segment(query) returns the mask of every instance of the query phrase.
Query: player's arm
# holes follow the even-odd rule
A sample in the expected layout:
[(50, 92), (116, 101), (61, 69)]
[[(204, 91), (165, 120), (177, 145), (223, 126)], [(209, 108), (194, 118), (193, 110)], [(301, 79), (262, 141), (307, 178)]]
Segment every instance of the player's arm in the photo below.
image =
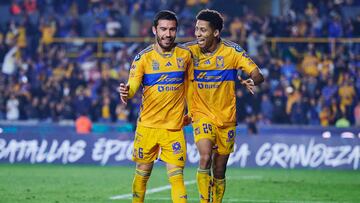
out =
[(243, 49), (239, 46), (236, 48), (235, 59), (235, 67), (242, 70), (250, 76), (250, 78), (244, 80), (239, 77), (239, 79), (242, 85), (246, 86), (247, 89), (253, 94), (254, 94), (253, 89), (254, 91), (255, 86), (261, 84), (264, 80), (263, 74), (262, 74), (260, 69), (259, 68), (250, 58)]
[(250, 78), (249, 78), (245, 80), (238, 76), (238, 78), (241, 84), (246, 87), (251, 94), (254, 94), (254, 89), (256, 85), (261, 84), (264, 80), (264, 78), (262, 74), (260, 69), (259, 68), (255, 68), (250, 74)]
[(240, 75), (238, 75), (238, 80), (239, 80), (241, 85), (245, 86), (248, 91), (252, 94), (254, 94), (254, 90), (255, 86), (254, 82), (251, 78), (247, 79), (242, 79)]
[(250, 77), (253, 81), (256, 86), (262, 83), (263, 81), (264, 83), (264, 77), (261, 71), (257, 66), (252, 72), (251, 70)]
[(184, 116), (184, 125), (187, 125), (191, 123), (192, 119), (191, 120), (192, 114), (191, 115), (192, 105), (192, 98), (194, 91), (193, 87), (194, 73), (194, 65), (192, 57), (189, 57), (186, 70), (185, 87), (185, 94), (187, 106), (187, 115)]
[(128, 99), (133, 97), (139, 88), (142, 82), (143, 74), (144, 76), (144, 71), (143, 66), (140, 60), (140, 55), (137, 55), (135, 58), (134, 62), (133, 62), (130, 70), (128, 82), (127, 84), (121, 83), (118, 88), (118, 91), (120, 95), (121, 101), (126, 104)]

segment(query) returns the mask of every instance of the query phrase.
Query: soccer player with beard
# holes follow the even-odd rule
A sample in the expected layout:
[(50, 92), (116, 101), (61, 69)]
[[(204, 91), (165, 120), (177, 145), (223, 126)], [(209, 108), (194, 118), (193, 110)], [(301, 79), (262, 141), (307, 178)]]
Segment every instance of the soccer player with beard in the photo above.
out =
[(136, 171), (132, 186), (133, 196), (133, 202), (144, 202), (144, 198), (146, 190), (146, 185), (151, 173), (154, 162), (158, 157), (166, 163), (168, 176), (171, 187), (171, 191), (172, 201), (176, 203), (182, 203), (187, 201), (187, 197), (183, 177), (183, 170), (186, 158), (186, 144), (183, 129), (183, 119), (185, 111), (185, 82), (187, 79), (188, 71), (193, 69), (191, 54), (189, 49), (175, 43), (177, 28), (177, 19), (174, 13), (170, 11), (161, 11), (155, 15), (153, 23), (152, 31), (155, 36), (155, 43), (146, 48), (137, 55), (132, 64), (129, 77), (127, 84), (121, 83), (118, 89), (122, 102), (127, 104), (127, 99), (132, 97), (142, 84), (142, 102), (135, 135), (133, 156), (132, 158), (136, 163)]
[(233, 151), (235, 138), (236, 126), (236, 107), (235, 82), (238, 69), (245, 72), (251, 77), (241, 83), (251, 91), (254, 86), (258, 85), (264, 81), (263, 75), (257, 66), (240, 46), (227, 40), (221, 39), (220, 34), (223, 27), (223, 18), (217, 11), (205, 9), (199, 12), (196, 18), (195, 33), (196, 41), (185, 44), (192, 52), (194, 63), (194, 69), (193, 74), (189, 77), (193, 91), (189, 91), (188, 95), (193, 97), (188, 99), (190, 104), (190, 116), (193, 122), (194, 135), (194, 139), (200, 155), (199, 167), (197, 173), (197, 182), (200, 195), (200, 202), (210, 202), (210, 197), (214, 203), (222, 202), (223, 197), (225, 190), (225, 177), (226, 167), (229, 155)]

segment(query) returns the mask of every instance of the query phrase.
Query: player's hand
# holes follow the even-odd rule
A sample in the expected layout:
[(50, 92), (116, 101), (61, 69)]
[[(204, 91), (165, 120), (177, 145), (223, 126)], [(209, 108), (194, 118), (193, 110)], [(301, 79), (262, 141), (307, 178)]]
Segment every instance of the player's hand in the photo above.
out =
[(129, 87), (128, 83), (126, 86), (124, 83), (120, 83), (119, 87), (117, 89), (118, 93), (119, 91), (121, 101), (125, 104), (127, 104), (128, 97), (129, 91)]
[(254, 82), (251, 78), (244, 80), (239, 76), (238, 75), (238, 79), (239, 79), (241, 84), (246, 87), (249, 92), (254, 95), (254, 90), (255, 86)]
[(186, 126), (190, 124), (191, 122), (192, 124), (192, 118), (186, 114), (185, 116), (184, 114), (183, 121), (183, 126)]

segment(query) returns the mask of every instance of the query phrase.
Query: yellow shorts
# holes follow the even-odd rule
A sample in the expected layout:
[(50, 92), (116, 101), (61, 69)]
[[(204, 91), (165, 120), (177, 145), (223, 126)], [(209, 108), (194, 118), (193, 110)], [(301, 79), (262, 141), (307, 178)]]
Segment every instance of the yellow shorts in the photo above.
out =
[(194, 139), (195, 143), (199, 141), (201, 139), (208, 139), (212, 141), (217, 147), (218, 148), (214, 150), (219, 154), (224, 155), (227, 155), (233, 152), (234, 148), (235, 138), (236, 126), (227, 127), (223, 128), (220, 128), (216, 126), (209, 120), (205, 118), (203, 118), (193, 123), (194, 135)]
[(142, 126), (138, 126), (135, 133), (134, 146), (132, 159), (136, 162), (141, 163), (151, 163), (159, 157), (162, 161), (182, 167), (185, 165), (186, 157), (186, 143), (184, 134), (183, 130), (171, 130), (154, 128), (150, 128)]

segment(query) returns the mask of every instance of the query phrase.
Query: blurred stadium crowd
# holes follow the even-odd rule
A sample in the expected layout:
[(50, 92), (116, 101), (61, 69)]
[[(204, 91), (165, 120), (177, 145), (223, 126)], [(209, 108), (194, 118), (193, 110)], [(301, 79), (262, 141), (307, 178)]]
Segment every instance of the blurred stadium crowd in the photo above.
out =
[[(193, 37), (195, 17), (198, 11), (204, 8), (215, 8), (224, 14), (225, 22), (223, 36), (241, 44), (263, 71), (267, 81), (251, 96), (240, 84), (237, 92), (238, 102), (237, 109), (239, 122), (253, 122), (265, 124), (291, 124), (333, 126), (360, 125), (360, 43), (345, 43), (332, 41), (321, 43), (277, 43), (275, 48), (266, 39), (273, 37), (289, 37), (360, 38), (360, 1), (350, 0), (312, 0), (292, 1), (284, 14), (279, 16), (259, 15), (239, 0), (226, 3), (215, 0), (151, 0), (15, 0), (0, 3), (1, 20), (0, 45), (0, 60), (1, 64), (0, 83), (0, 120), (36, 120), (48, 122), (58, 122), (66, 120), (74, 120), (81, 114), (86, 114), (95, 122), (111, 122), (126, 121), (135, 122), (141, 101), (140, 97), (134, 98), (127, 107), (121, 104), (116, 89), (120, 81), (126, 81), (132, 59), (147, 43), (106, 42), (102, 44), (106, 57), (95, 57), (97, 44), (85, 43), (81, 40), (68, 43), (52, 43), (54, 38), (95, 37), (137, 37), (152, 38), (151, 28), (153, 15), (162, 8), (176, 11), (180, 22), (177, 37)], [(77, 57), (68, 57), (67, 53), (76, 53)]]

